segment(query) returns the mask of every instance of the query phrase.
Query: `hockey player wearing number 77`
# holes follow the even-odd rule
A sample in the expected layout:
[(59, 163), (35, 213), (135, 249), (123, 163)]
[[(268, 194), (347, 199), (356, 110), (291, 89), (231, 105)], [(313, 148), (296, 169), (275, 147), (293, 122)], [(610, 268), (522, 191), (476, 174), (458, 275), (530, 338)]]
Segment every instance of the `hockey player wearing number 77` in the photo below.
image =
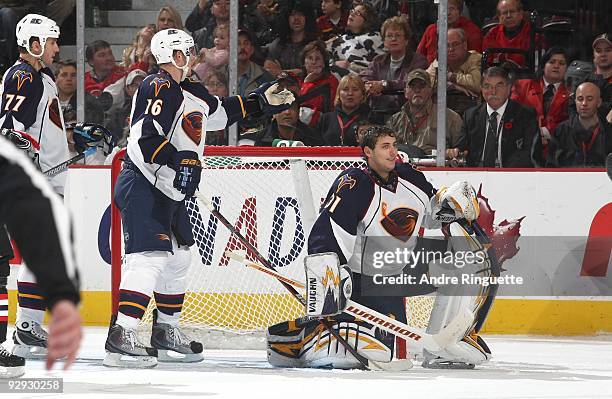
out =
[[(69, 154), (63, 118), (60, 108), (54, 74), (49, 67), (59, 50), (57, 42), (60, 32), (58, 25), (52, 20), (42, 15), (28, 14), (20, 20), (16, 27), (16, 37), (20, 58), (4, 74), (0, 88), (0, 128), (13, 129), (25, 132), (38, 142), (40, 148), (35, 161), (38, 169), (45, 171), (69, 159)], [(41, 326), (44, 317), (45, 305), (43, 293), (37, 285), (35, 275), (25, 266), (21, 266), (18, 278), (18, 306), (16, 328), (13, 337), (14, 343), (13, 354), (22, 357), (44, 357), (47, 351), (47, 333)], [(7, 252), (10, 254), (10, 247), (4, 249), (8, 240), (0, 238), (0, 304), (9, 299), (6, 295), (6, 282), (9, 270)], [(63, 195), (67, 173), (63, 172), (50, 178), (51, 185), (56, 193)], [(0, 314), (0, 343), (6, 339), (6, 318)], [(0, 234), (5, 235), (4, 229), (0, 226)], [(0, 366), (3, 360), (0, 353)]]
[[(156, 33), (151, 42), (151, 50), (160, 68), (159, 72), (146, 77), (135, 94), (132, 104), (130, 133), (124, 167), (118, 178), (113, 198), (121, 213), (126, 254), (119, 296), (119, 311), (115, 323), (111, 325), (105, 346), (107, 354), (102, 364), (117, 367), (154, 367), (158, 361), (183, 362), (196, 362), (202, 360), (202, 343), (188, 340), (177, 325), (182, 307), (187, 273), (190, 263), (189, 248), (194, 242), (184, 200), (193, 196), (200, 183), (201, 164), (206, 132), (222, 129), (250, 115), (263, 113), (270, 115), (283, 111), (293, 103), (294, 96), (287, 90), (280, 91), (277, 83), (265, 83), (247, 97), (237, 96), (219, 98), (211, 95), (200, 82), (187, 78), (196, 59), (193, 38), (181, 30), (167, 29)], [(150, 347), (140, 342), (136, 336), (135, 330), (147, 307), (151, 296), (155, 297), (156, 308), (154, 312)]]
[[(456, 275), (489, 269), (486, 263), (475, 263), (462, 267), (422, 261), (385, 261), (384, 265), (377, 265), (376, 253), (396, 254), (398, 249), (416, 254), (425, 250), (465, 250), (463, 231), (455, 221), (475, 221), (479, 214), (474, 188), (464, 180), (436, 191), (422, 173), (409, 164), (398, 162), (396, 133), (387, 127), (371, 126), (365, 130), (361, 142), (367, 168), (351, 168), (341, 173), (332, 184), (308, 238), (308, 255), (305, 259), (308, 304), (307, 315), (327, 317), (339, 334), (365, 358), (379, 362), (388, 362), (406, 357), (405, 342), (367, 322), (368, 318), (359, 319), (342, 312), (347, 302), (330, 294), (338, 285), (340, 294), (349, 295), (351, 300), (406, 324), (404, 297), (438, 292), (426, 333), (437, 334), (465, 309), (479, 313), (477, 296), (464, 287), (436, 286), (429, 284), (407, 285), (399, 289), (391, 284), (377, 285), (383, 278), (373, 276), (395, 277), (408, 275), (418, 282), (422, 276)], [(319, 326), (316, 319), (300, 319), (277, 324), (268, 329), (268, 360), (273, 365), (283, 367), (314, 367), (359, 368), (363, 365), (358, 361), (324, 329)], [(436, 353), (425, 352), (424, 367), (441, 368), (470, 368), (487, 360), (491, 354), (483, 340), (470, 328), (466, 327), (465, 335), (460, 331), (451, 343)], [(457, 240), (437, 240), (435, 245), (420, 238), (422, 228), (436, 229), (442, 227), (443, 222)], [(347, 267), (352, 273), (352, 279), (348, 281)], [(353, 290), (345, 290), (350, 281)], [(407, 345), (419, 345), (415, 340)]]

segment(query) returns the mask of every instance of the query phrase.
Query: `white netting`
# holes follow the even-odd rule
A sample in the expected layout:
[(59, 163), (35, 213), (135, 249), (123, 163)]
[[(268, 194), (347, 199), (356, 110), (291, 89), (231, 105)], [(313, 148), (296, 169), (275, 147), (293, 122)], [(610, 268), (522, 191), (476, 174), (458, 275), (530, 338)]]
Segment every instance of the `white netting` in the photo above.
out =
[[(310, 206), (318, 207), (335, 179), (342, 170), (351, 167), (364, 167), (361, 158), (309, 158), (298, 162), (279, 157), (206, 156), (201, 182), (201, 191), (214, 205), (270, 262), (275, 268), (286, 276), (304, 282), (303, 258), (306, 254), (307, 229), (311, 222), (304, 223), (304, 214), (308, 219), (308, 212), (299, 206), (304, 203), (304, 195), (312, 195)], [(213, 330), (240, 334), (263, 331), (268, 326), (303, 315), (303, 308), (275, 279), (227, 258), (224, 254), (229, 249), (246, 253), (251, 260), (255, 260), (227, 229), (195, 199), (187, 203), (196, 243), (192, 248), (192, 263), (188, 276), (188, 285), (180, 323), (193, 332)], [(411, 325), (423, 328), (429, 318), (433, 297), (409, 299), (407, 313)], [(305, 165), (307, 170), (307, 181), (300, 180), (299, 169)], [(151, 304), (144, 320), (150, 323)]]

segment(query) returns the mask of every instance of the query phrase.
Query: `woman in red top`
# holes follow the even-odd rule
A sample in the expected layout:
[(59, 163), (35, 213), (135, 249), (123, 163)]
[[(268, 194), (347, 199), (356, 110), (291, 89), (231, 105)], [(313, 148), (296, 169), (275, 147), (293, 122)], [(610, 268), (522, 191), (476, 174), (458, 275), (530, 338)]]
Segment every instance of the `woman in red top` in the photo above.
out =
[(321, 41), (314, 41), (306, 45), (301, 54), (303, 82), (301, 82), (300, 97), (301, 98), (300, 119), (302, 122), (311, 126), (316, 126), (321, 113), (328, 112), (333, 110), (333, 100), (335, 96), (338, 85), (338, 81), (329, 70), (330, 56), (326, 49), (325, 43)]
[(568, 119), (568, 102), (570, 93), (564, 83), (564, 77), (567, 69), (568, 59), (567, 51), (560, 47), (552, 47), (542, 56), (541, 68), (536, 74), (536, 78), (517, 80), (514, 85), (511, 98), (524, 105), (534, 108), (537, 114), (544, 148), (544, 156), (546, 153), (546, 145), (551, 138), (551, 134), (559, 123)]
[[(479, 27), (466, 17), (461, 15), (463, 7), (463, 0), (448, 0), (448, 29), (455, 28), (459, 28), (463, 29), (466, 35), (468, 50), (473, 50), (477, 52), (482, 52), (482, 33)], [(437, 22), (427, 27), (417, 48), (417, 52), (425, 56), (430, 64), (437, 58), (438, 35), (437, 28)]]

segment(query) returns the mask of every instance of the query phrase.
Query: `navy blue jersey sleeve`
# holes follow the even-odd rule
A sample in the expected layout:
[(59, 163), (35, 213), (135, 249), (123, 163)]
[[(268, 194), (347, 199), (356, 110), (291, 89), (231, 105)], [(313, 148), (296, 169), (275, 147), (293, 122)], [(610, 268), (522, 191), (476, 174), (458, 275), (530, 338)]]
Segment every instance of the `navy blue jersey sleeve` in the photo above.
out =
[(201, 82), (191, 79), (186, 79), (181, 83), (181, 87), (206, 102), (209, 107), (209, 115), (212, 116), (219, 113), (219, 108), (223, 108), (226, 121), (226, 125), (222, 127), (215, 126), (215, 130), (222, 129), (244, 119), (248, 115), (255, 114), (261, 111), (259, 104), (256, 98), (250, 98), (238, 95), (221, 98), (211, 95)]
[(167, 136), (172, 132), (176, 117), (183, 100), (183, 96), (179, 85), (174, 81), (160, 74), (150, 75), (140, 84), (133, 107), (131, 126), (133, 127), (142, 121), (138, 143), (146, 162), (167, 165), (172, 155), (177, 150), (167, 141)]
[(357, 235), (357, 229), (360, 222), (364, 217), (371, 204), (374, 194), (374, 183), (361, 169), (351, 169), (340, 174), (331, 187), (323, 204), (319, 215), (311, 231), (308, 241), (308, 253), (313, 254), (327, 252), (336, 252), (342, 264), (346, 264), (348, 259), (352, 256)]
[(37, 116), (37, 109), (43, 94), (43, 83), (39, 74), (28, 64), (23, 63), (14, 66), (6, 75), (3, 85), (0, 113), (0, 118), (3, 117), (2, 128), (11, 128), (19, 130), (27, 130), (34, 124)]
[(399, 177), (407, 181), (416, 186), (425, 193), (430, 200), (434, 196), (437, 191), (430, 182), (426, 179), (425, 175), (412, 164), (410, 163), (400, 163), (402, 164), (397, 164), (396, 169)]

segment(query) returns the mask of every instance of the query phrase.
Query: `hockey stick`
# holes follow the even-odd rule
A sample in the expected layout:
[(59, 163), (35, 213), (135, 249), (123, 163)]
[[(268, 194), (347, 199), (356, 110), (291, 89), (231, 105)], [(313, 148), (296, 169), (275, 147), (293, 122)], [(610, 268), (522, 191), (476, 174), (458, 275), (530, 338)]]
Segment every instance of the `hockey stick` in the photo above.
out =
[(612, 153), (609, 153), (606, 159), (606, 171), (608, 176), (612, 181)]
[[(414, 328), (402, 322), (387, 316), (368, 307), (348, 299), (346, 308), (343, 312), (359, 318), (374, 325), (380, 329), (430, 350), (437, 351), (446, 347), (456, 341), (455, 337), (462, 336), (469, 327), (473, 321), (473, 315), (466, 310), (463, 314), (456, 318), (438, 334), (432, 335), (428, 334), (422, 330)], [(263, 272), (278, 279), (280, 281), (291, 285), (296, 288), (305, 289), (305, 285), (299, 282), (290, 279), (257, 263), (249, 261), (246, 257), (238, 253), (231, 251), (227, 251), (226, 254), (229, 258), (244, 264), (246, 266)]]
[[(322, 319), (318, 319), (318, 322), (325, 327), (334, 338), (361, 363), (363, 364), (366, 369), (373, 370), (379, 370), (402, 371), (412, 367), (412, 363), (409, 360), (389, 363), (379, 363), (369, 359), (359, 353), (335, 330), (327, 320)], [(275, 271), (274, 267), (259, 252), (212, 204), (202, 193), (196, 191), (195, 195), (200, 201), (209, 211), (213, 215), (256, 257), (265, 268)], [(306, 301), (293, 286), (283, 281), (279, 281), (291, 294), (295, 298), (303, 305), (306, 306)]]
[(96, 152), (97, 148), (95, 147), (91, 147), (79, 154), (53, 167), (42, 173), (46, 176), (52, 177), (64, 171), (71, 165), (92, 154)]

